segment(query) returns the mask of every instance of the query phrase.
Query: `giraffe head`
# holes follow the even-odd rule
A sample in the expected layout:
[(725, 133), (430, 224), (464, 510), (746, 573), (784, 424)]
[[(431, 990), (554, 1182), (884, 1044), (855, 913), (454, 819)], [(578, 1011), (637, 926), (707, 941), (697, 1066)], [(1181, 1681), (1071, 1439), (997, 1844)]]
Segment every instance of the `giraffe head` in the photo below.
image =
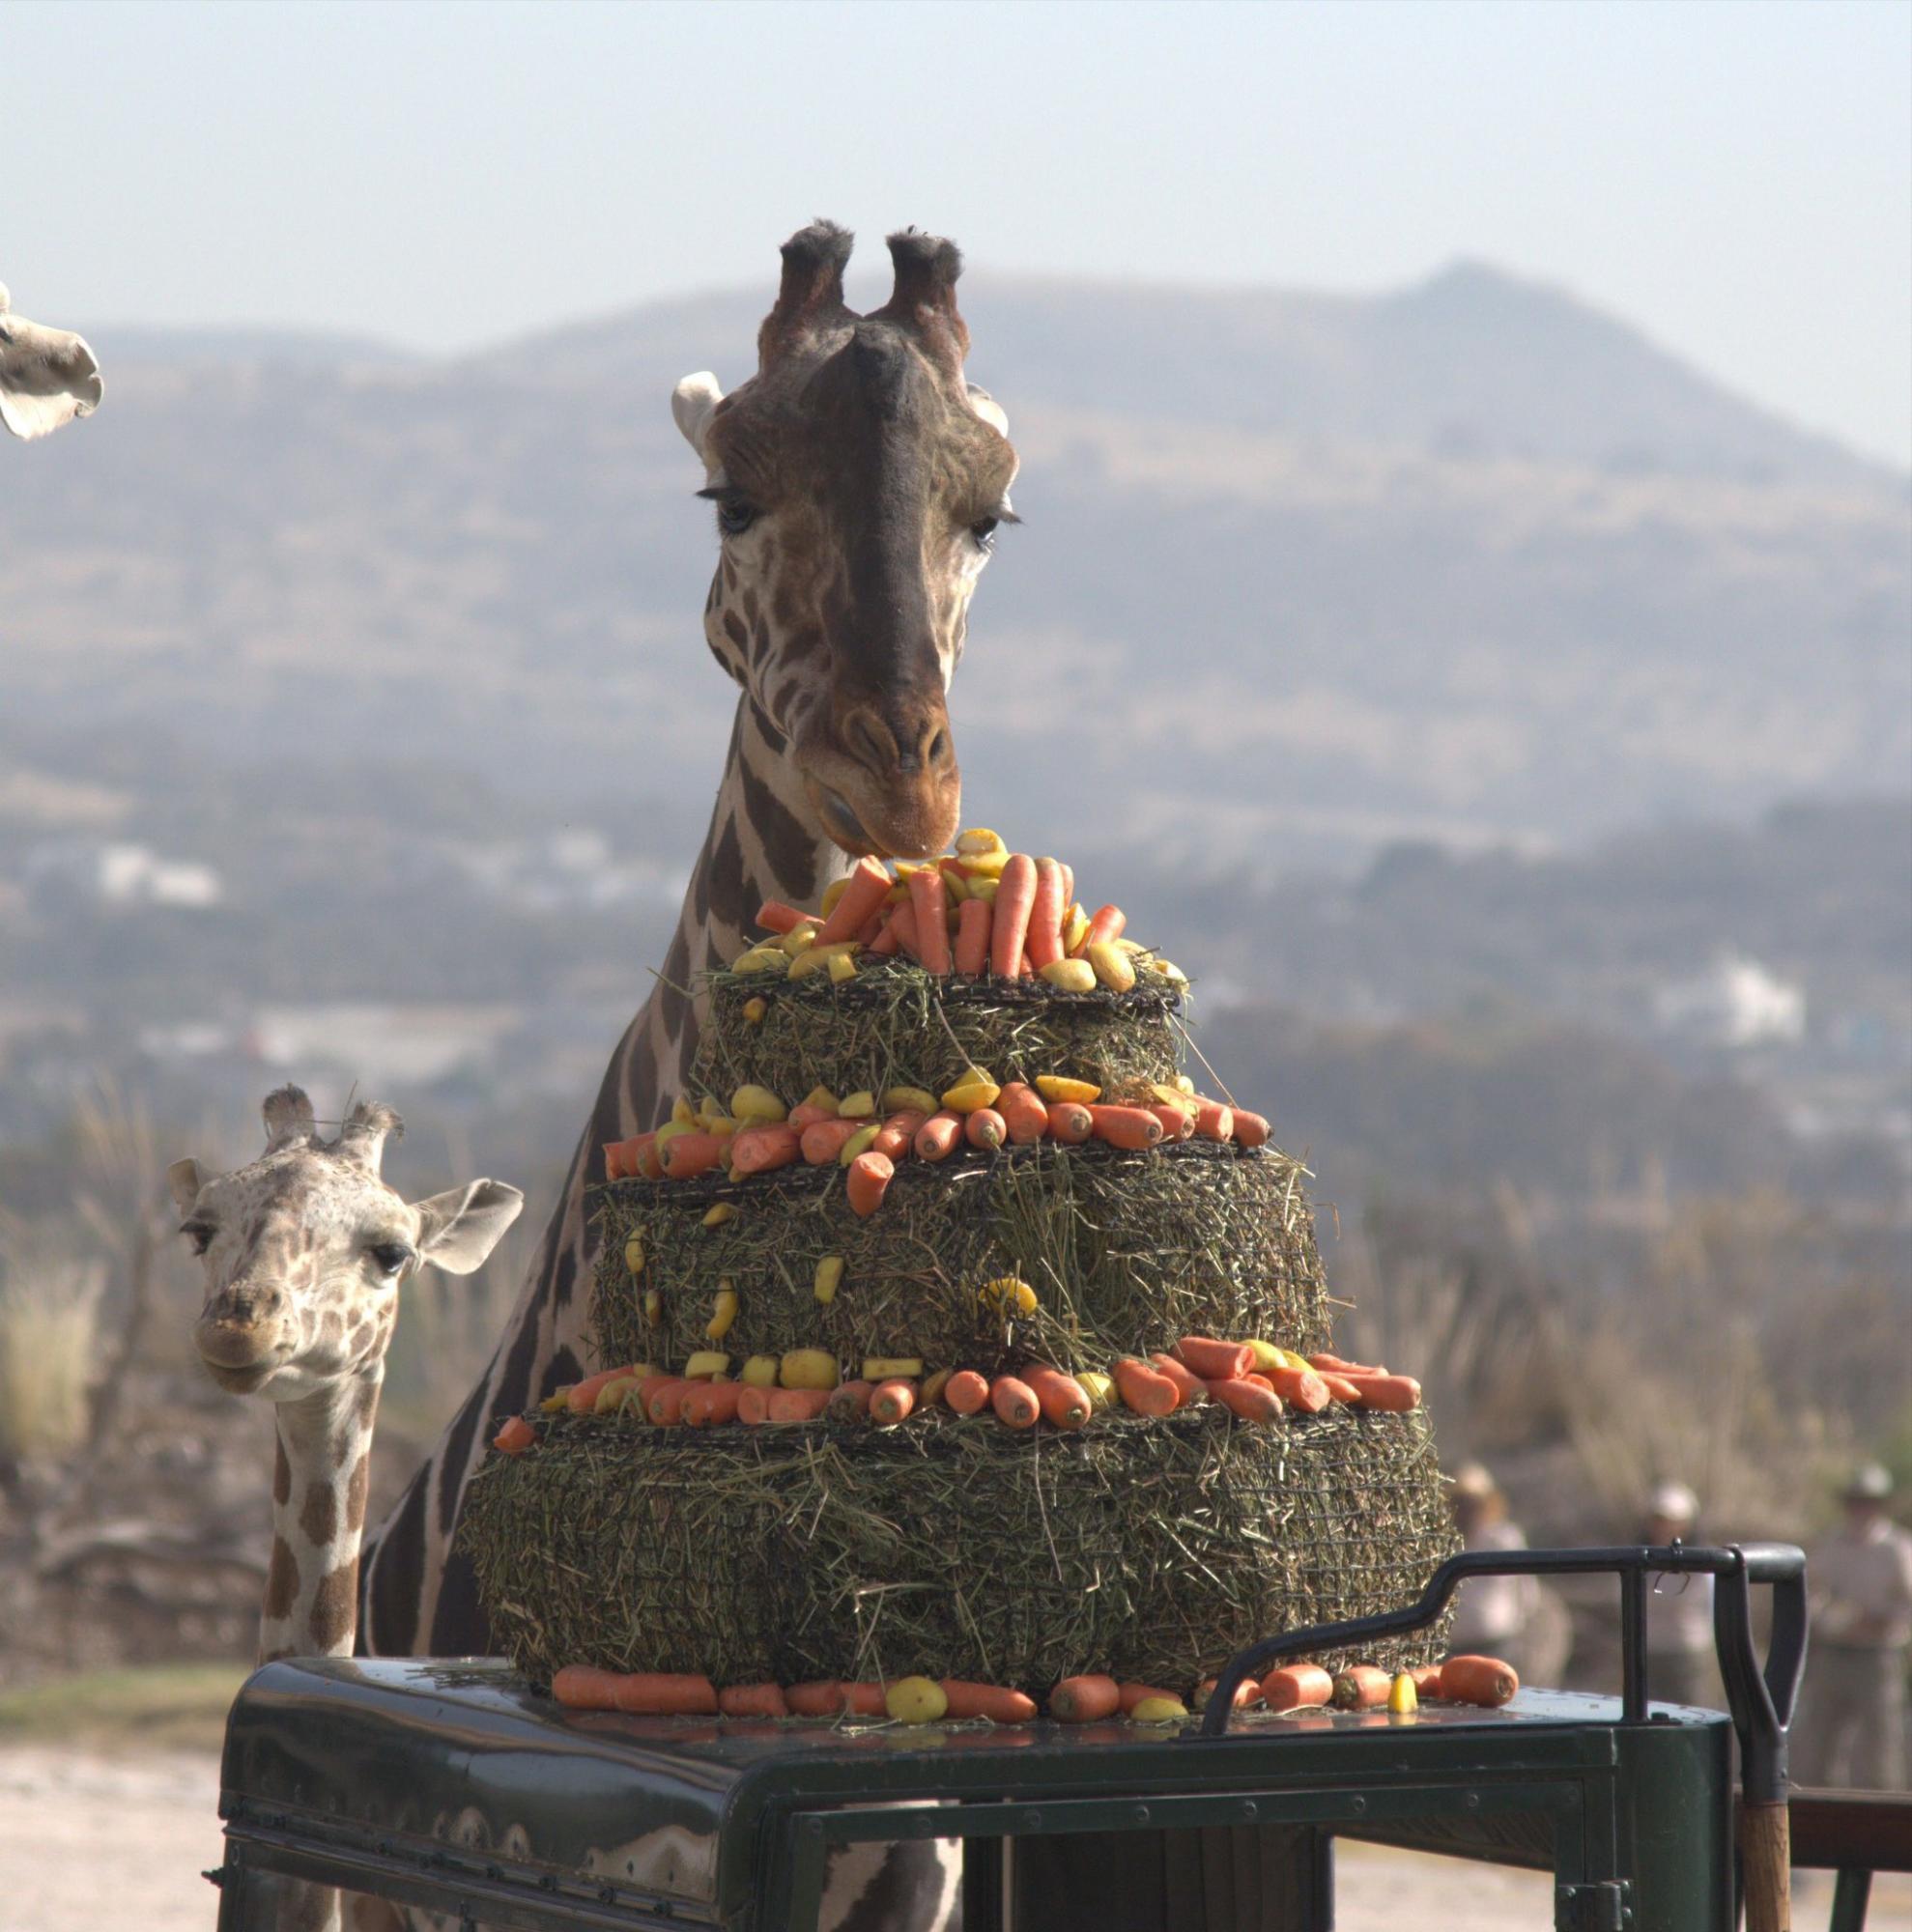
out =
[(380, 1176), (384, 1142), (402, 1133), (400, 1118), (387, 1106), (357, 1105), (334, 1141), (318, 1134), (310, 1100), (290, 1085), (269, 1095), (262, 1108), (268, 1142), (260, 1158), (227, 1175), (210, 1175), (192, 1158), (173, 1163), (167, 1179), (186, 1235), (206, 1263), (207, 1297), (193, 1331), (194, 1345), (213, 1378), (230, 1392), (293, 1402), (379, 1365), (392, 1335), (401, 1280), (426, 1262), (458, 1274), (478, 1268), (518, 1213), (524, 1197), (514, 1188), (485, 1179), (410, 1205)]
[(705, 609), (705, 635), (721, 665), (745, 692), (766, 742), (790, 764), (817, 832), (850, 854), (911, 856), (943, 849), (956, 829), (961, 791), (945, 694), (963, 646), (968, 603), (999, 525), (1014, 520), (1008, 496), (1017, 464), (1002, 411), (962, 374), (969, 334), (955, 301), (961, 258), (952, 242), (911, 231), (888, 238), (896, 277), (889, 301), (865, 316), (845, 306), (842, 281), (854, 238), (834, 223), (816, 222), (784, 244), (781, 291), (759, 332), (757, 373), (727, 396), (707, 372), (684, 378), (671, 398), (674, 419), (706, 467), (705, 496), (716, 503), (721, 554)]

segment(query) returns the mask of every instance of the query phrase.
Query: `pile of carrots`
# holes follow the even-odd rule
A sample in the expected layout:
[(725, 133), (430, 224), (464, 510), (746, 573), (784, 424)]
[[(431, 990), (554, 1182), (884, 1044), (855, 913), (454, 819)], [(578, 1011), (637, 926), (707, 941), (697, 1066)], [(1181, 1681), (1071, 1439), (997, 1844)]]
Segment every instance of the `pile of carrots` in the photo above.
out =
[(1266, 1146), (1271, 1129), (1264, 1116), (1196, 1094), (1190, 1081), (1150, 1083), (1122, 1097), (1105, 1100), (1101, 1086), (1051, 1073), (1000, 1085), (987, 1070), (968, 1066), (939, 1094), (908, 1086), (839, 1096), (819, 1085), (793, 1107), (759, 1085), (740, 1086), (727, 1103), (708, 1095), (698, 1105), (679, 1095), (669, 1122), (654, 1131), (604, 1145), (606, 1178), (685, 1180), (724, 1170), (734, 1180), (802, 1163), (846, 1169), (846, 1199), (860, 1217), (878, 1208), (899, 1162), (911, 1157), (938, 1163), (964, 1148), (988, 1152), (1047, 1140), (1074, 1146), (1093, 1140), (1132, 1151), (1198, 1138), (1253, 1150)]
[[(989, 1411), (1003, 1426), (1024, 1431), (1043, 1421), (1064, 1432), (1081, 1429), (1096, 1413), (1121, 1407), (1154, 1417), (1213, 1401), (1245, 1423), (1273, 1423), (1289, 1408), (1315, 1414), (1335, 1402), (1369, 1409), (1405, 1412), (1420, 1406), (1420, 1385), (1414, 1378), (1323, 1352), (1304, 1357), (1258, 1339), (1240, 1343), (1187, 1335), (1170, 1352), (1120, 1358), (1109, 1372), (1068, 1372), (1039, 1361), (989, 1377), (974, 1369), (926, 1371), (921, 1358), (866, 1357), (859, 1375), (845, 1378), (835, 1356), (817, 1348), (749, 1357), (733, 1381), (728, 1353), (701, 1350), (677, 1375), (645, 1363), (608, 1369), (556, 1392), (541, 1405), (545, 1412), (634, 1417), (660, 1426), (756, 1426), (819, 1420), (891, 1428), (938, 1404), (964, 1418)], [(1025, 1313), (1035, 1305), (1034, 1292), (1008, 1277), (983, 1291), (995, 1306)], [(499, 1453), (520, 1455), (536, 1441), (535, 1428), (524, 1418), (511, 1418), (493, 1440)]]
[[(573, 1664), (556, 1671), (552, 1688), (556, 1701), (571, 1709), (740, 1719), (849, 1718), (915, 1723), (985, 1719), (1003, 1724), (1027, 1723), (1039, 1715), (1038, 1702), (1020, 1690), (964, 1680), (909, 1676), (885, 1682), (820, 1680), (786, 1687), (766, 1681), (718, 1689), (702, 1673), (618, 1673)], [(1286, 1664), (1242, 1685), (1235, 1705), (1282, 1712), (1327, 1706), (1352, 1711), (1386, 1708), (1397, 1715), (1412, 1713), (1421, 1700), (1462, 1702), (1492, 1708), (1508, 1702), (1520, 1686), (1512, 1666), (1489, 1657), (1462, 1656), (1424, 1669), (1394, 1674), (1361, 1664), (1333, 1676), (1314, 1663)], [(1191, 1716), (1190, 1705), (1175, 1690), (1084, 1673), (1058, 1681), (1046, 1697), (1046, 1715), (1060, 1723), (1079, 1724), (1120, 1719), (1140, 1722), (1179, 1720)], [(1194, 1692), (1193, 1708), (1202, 1709), (1215, 1686), (1210, 1679)]]
[(891, 867), (870, 856), (827, 890), (815, 915), (774, 900), (760, 907), (756, 923), (772, 937), (749, 948), (731, 963), (734, 972), (798, 980), (823, 971), (836, 982), (855, 978), (859, 952), (877, 958), (906, 955), (933, 975), (1007, 979), (1040, 977), (1063, 992), (1129, 991), (1144, 973), (1185, 985), (1181, 969), (1125, 936), (1126, 915), (1112, 903), (1090, 915), (1075, 898), (1073, 869), (1062, 861), (1011, 852), (996, 832), (978, 829), (961, 833), (951, 855)]

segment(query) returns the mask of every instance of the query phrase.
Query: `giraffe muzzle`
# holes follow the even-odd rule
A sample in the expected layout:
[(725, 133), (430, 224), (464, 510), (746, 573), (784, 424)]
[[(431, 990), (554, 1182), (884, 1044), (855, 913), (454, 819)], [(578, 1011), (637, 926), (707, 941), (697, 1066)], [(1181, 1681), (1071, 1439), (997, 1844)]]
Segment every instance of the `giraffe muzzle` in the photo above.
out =
[(270, 1371), (281, 1361), (286, 1297), (279, 1290), (270, 1289), (236, 1294), (230, 1292), (215, 1298), (202, 1314), (193, 1330), (194, 1346), (205, 1364), (225, 1386), (221, 1371), (238, 1376)]

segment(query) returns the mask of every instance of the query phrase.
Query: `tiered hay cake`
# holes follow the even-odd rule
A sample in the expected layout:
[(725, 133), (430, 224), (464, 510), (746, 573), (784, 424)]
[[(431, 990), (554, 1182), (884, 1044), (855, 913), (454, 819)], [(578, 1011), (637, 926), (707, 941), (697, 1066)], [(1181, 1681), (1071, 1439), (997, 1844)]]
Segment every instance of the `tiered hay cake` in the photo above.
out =
[[(1403, 1605), (1454, 1546), (1426, 1414), (1335, 1408), (1258, 1426), (1216, 1405), (1152, 1418), (1114, 1409), (1076, 1431), (1021, 1430), (927, 1406), (895, 1430), (837, 1421), (687, 1430), (629, 1418), (540, 1417), (534, 1452), (493, 1461), (474, 1482), (464, 1530), (497, 1639), (534, 1679), (581, 1662), (619, 1670), (699, 1670), (720, 1684), (949, 1675), (1044, 1691), (1061, 1676), (1091, 1670), (1187, 1687), (1248, 1642), (1279, 1631)], [(1169, 1348), (1183, 1334), (1254, 1335), (1305, 1354), (1328, 1345), (1327, 1300), (1299, 1163), (1276, 1150), (1191, 1140), (1140, 1152), (1044, 1142), (900, 1164), (877, 1213), (856, 1217), (839, 1166), (794, 1165), (742, 1179), (618, 1180), (600, 1189), (591, 1320), (600, 1361), (679, 1363), (703, 1348), (719, 1282), (734, 1284), (738, 1312), (719, 1346), (734, 1359), (820, 1347), (850, 1367), (876, 1355), (993, 1373), (1035, 1358), (1075, 1370)], [(1063, 1073), (1120, 1093), (1172, 1077), (1181, 1060), (1181, 992), (1163, 980), (1125, 992), (1057, 993), (1040, 982), (947, 980), (892, 960), (848, 980), (712, 975), (697, 1093), (760, 1085), (793, 1102), (813, 1088), (946, 1088), (965, 1065), (988, 1066), (999, 1080)], [(1368, 1652), (1361, 1660), (1402, 1668), (1440, 1655), (1439, 1632)], [(983, 1288), (1007, 1275), (1032, 1286), (1037, 1306), (1008, 1321)], [(812, 1286), (824, 1256), (842, 1259), (842, 1286), (825, 1305)]]

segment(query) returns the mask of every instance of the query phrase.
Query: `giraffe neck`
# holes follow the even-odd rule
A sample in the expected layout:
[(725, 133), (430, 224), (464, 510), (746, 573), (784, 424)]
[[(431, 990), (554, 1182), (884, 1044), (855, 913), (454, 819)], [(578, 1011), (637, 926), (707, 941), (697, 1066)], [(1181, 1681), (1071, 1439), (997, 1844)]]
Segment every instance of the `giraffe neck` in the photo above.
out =
[(350, 1655), (357, 1629), (357, 1574), (369, 1477), (369, 1455), (384, 1368), (381, 1361), (359, 1375), (328, 1385), (306, 1398), (275, 1405), (274, 1536), (261, 1622), (260, 1661), (290, 1655)]

